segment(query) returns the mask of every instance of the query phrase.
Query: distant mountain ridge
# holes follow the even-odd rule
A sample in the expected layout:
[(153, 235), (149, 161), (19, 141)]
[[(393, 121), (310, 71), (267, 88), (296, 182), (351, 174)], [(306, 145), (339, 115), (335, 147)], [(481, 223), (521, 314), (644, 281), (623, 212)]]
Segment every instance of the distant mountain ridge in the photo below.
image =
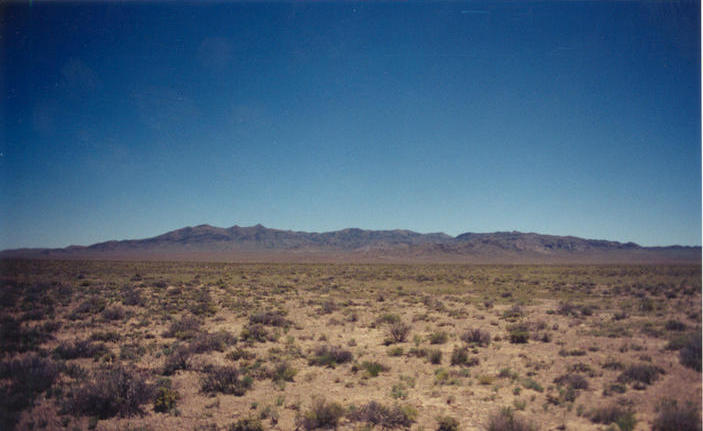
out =
[(644, 247), (632, 243), (520, 232), (464, 233), (455, 237), (442, 233), (419, 233), (408, 230), (367, 230), (352, 228), (322, 233), (272, 229), (259, 224), (254, 226), (222, 228), (206, 224), (174, 230), (151, 238), (132, 240), (114, 240), (86, 246), (73, 246), (55, 249), (18, 249), (0, 251), (0, 258), (38, 258), (152, 260), (186, 260), (300, 262), (440, 262), (454, 263), (648, 263), (652, 262), (673, 263), (701, 263), (701, 247), (678, 246), (660, 247)]

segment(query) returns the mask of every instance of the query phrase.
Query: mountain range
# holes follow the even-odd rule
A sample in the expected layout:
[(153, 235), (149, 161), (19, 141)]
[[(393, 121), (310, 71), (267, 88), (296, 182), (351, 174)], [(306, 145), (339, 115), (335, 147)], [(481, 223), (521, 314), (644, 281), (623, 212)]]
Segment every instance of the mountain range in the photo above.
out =
[(397, 263), (430, 262), (443, 263), (701, 263), (701, 246), (644, 247), (631, 243), (519, 232), (466, 233), (453, 237), (443, 233), (419, 233), (407, 230), (366, 230), (353, 228), (321, 233), (272, 229), (259, 225), (247, 227), (233, 226), (229, 228), (200, 225), (174, 230), (152, 238), (103, 242), (87, 246), (72, 246), (52, 249), (41, 248), (5, 250), (0, 252), (0, 258), (94, 259), (119, 260), (177, 260), (241, 262), (345, 262), (373, 263), (382, 262)]

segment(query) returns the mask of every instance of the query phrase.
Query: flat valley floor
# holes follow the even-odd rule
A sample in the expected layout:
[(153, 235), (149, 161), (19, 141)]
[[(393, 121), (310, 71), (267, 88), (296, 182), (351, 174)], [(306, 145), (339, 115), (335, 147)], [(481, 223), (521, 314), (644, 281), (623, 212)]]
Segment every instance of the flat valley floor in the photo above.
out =
[(497, 430), (633, 430), (700, 429), (701, 391), (701, 267), (697, 265), (619, 265), (615, 266), (256, 264), (0, 260), (0, 428), (60, 430), (290, 430), (326, 429)]

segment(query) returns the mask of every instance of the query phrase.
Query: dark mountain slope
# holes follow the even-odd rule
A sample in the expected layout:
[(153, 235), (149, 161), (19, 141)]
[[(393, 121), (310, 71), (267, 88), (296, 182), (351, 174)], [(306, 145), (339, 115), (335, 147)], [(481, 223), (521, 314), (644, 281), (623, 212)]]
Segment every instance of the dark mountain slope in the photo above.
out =
[(352, 228), (331, 232), (319, 233), (272, 229), (262, 226), (219, 228), (207, 224), (179, 229), (147, 239), (102, 242), (88, 246), (72, 246), (61, 249), (22, 249), (1, 251), (0, 258), (42, 258), (152, 260), (280, 261), (323, 262), (454, 262), (477, 263), (634, 263), (663, 262), (700, 263), (702, 248), (677, 246), (663, 247), (642, 247), (637, 244), (520, 232), (466, 233), (454, 237), (441, 233), (424, 234), (406, 230), (367, 230)]

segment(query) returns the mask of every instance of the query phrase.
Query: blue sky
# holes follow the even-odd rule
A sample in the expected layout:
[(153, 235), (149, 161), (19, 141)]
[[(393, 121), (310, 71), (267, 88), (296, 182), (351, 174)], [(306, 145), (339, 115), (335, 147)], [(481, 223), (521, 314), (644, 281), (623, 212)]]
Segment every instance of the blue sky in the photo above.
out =
[(464, 233), (514, 230), (638, 242), (643, 245), (701, 244), (700, 2), (452, 2), (216, 3), (42, 3), (5, 5), (0, 15), (2, 36), (0, 134), (0, 249), (92, 243), (105, 240), (148, 237), (188, 225), (263, 225), (284, 229), (324, 231), (353, 227), (372, 229), (406, 228), (422, 232)]

